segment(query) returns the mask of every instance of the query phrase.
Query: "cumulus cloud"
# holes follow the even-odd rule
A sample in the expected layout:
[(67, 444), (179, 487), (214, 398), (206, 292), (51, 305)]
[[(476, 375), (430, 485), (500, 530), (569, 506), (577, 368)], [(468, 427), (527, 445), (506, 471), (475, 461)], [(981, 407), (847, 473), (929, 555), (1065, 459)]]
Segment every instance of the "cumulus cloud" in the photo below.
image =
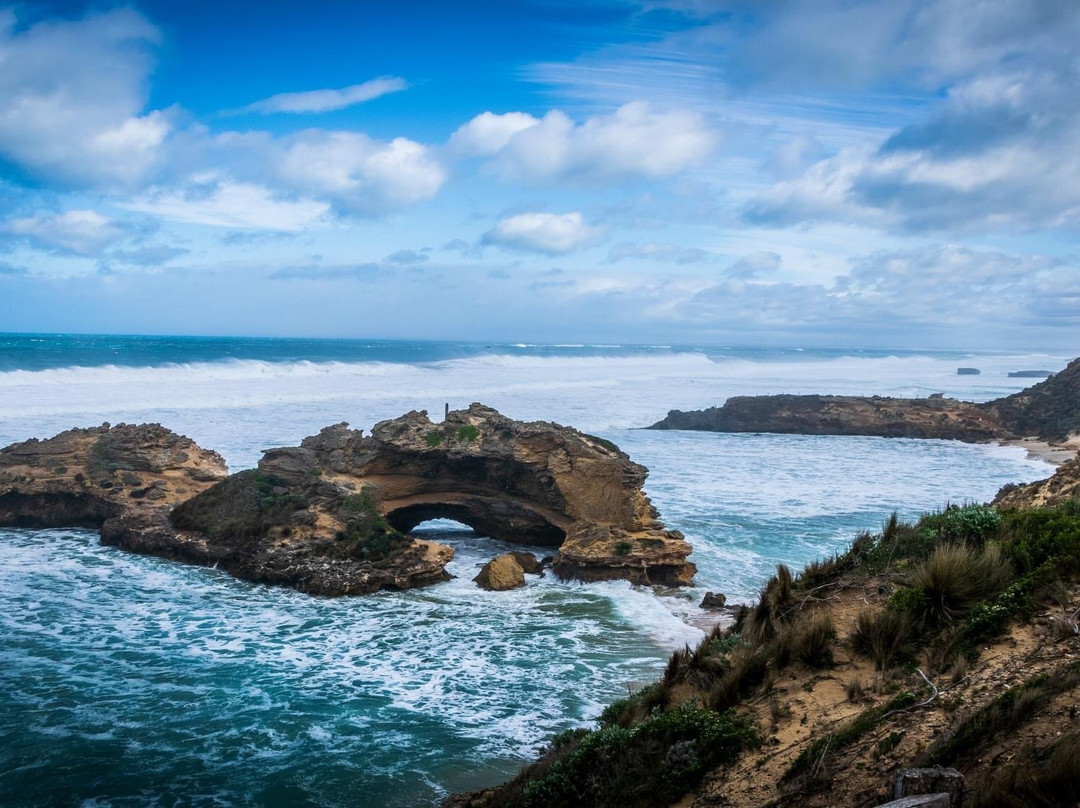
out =
[(387, 209), (413, 204), (434, 197), (445, 182), (448, 174), (430, 148), (412, 140), (400, 137), (388, 142), (379, 141), (357, 132), (309, 130), (298, 134), (285, 143), (276, 171), (283, 182), (300, 191), (325, 195), (347, 211), (368, 214), (377, 214)]
[(499, 220), (495, 226), (483, 235), (483, 242), (512, 249), (543, 253), (551, 255), (564, 254), (595, 243), (605, 236), (605, 228), (601, 225), (587, 225), (579, 211), (561, 214), (535, 212), (514, 215)]
[(68, 210), (59, 214), (38, 213), (31, 216), (12, 220), (0, 225), (0, 231), (18, 239), (23, 239), (33, 246), (47, 251), (88, 256), (99, 256), (105, 249), (129, 235), (130, 229), (92, 210)]
[(452, 151), (469, 155), (490, 156), (503, 149), (515, 134), (539, 124), (540, 120), (528, 113), (516, 112), (497, 114), (487, 111), (475, 117), (455, 131), (449, 140), (448, 144)]
[(660, 178), (674, 175), (705, 160), (711, 153), (717, 141), (717, 134), (709, 128), (699, 113), (685, 110), (657, 111), (646, 103), (634, 102), (622, 106), (614, 114), (593, 116), (579, 125), (560, 110), (553, 110), (540, 119), (521, 113), (493, 114), (489, 112), (476, 117), (456, 131), (449, 141), (458, 150), (489, 157), (489, 166), (503, 178), (528, 181), (597, 180), (630, 177)]
[(119, 205), (126, 209), (153, 215), (172, 221), (238, 229), (259, 229), (283, 231), (300, 231), (315, 225), (326, 218), (331, 208), (328, 203), (308, 198), (287, 198), (262, 185), (238, 182), (212, 175), (203, 175), (194, 178), (182, 186), (154, 189)]
[(711, 256), (708, 251), (698, 248), (685, 248), (674, 244), (650, 242), (646, 243), (620, 242), (610, 249), (608, 255), (608, 262), (615, 262), (627, 259), (642, 259), (653, 260), (668, 263), (683, 264), (698, 263), (706, 260)]
[(409, 85), (403, 78), (386, 76), (370, 80), (366, 82), (338, 89), (323, 89), (308, 91), (276, 94), (266, 99), (254, 103), (241, 110), (265, 113), (318, 113), (338, 110), (369, 101), (385, 95), (406, 90)]
[(159, 31), (141, 15), (128, 9), (116, 9), (75, 20), (42, 21), (20, 30), (13, 10), (0, 11), (0, 157), (35, 179), (72, 187), (126, 185), (139, 181), (151, 167), (172, 126), (161, 111), (144, 112), (152, 50), (160, 41)]

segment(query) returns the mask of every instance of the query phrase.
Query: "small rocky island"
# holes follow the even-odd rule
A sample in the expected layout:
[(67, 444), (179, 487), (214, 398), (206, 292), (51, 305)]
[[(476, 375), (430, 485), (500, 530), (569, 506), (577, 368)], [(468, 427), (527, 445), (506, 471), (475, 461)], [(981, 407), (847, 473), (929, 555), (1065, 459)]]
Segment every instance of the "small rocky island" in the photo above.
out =
[(1080, 358), (1071, 362), (1064, 370), (1021, 392), (984, 403), (974, 403), (936, 396), (910, 399), (874, 396), (790, 395), (739, 396), (728, 399), (723, 406), (688, 412), (674, 410), (649, 428), (745, 433), (772, 433), (822, 435), (850, 435), (957, 440), (976, 443), (1036, 438), (1043, 441), (1062, 442), (1080, 431)]
[(483, 405), (475, 404), (434, 424), (422, 410), (376, 424), (369, 437), (343, 423), (325, 428), (296, 447), (268, 449), (256, 468), (229, 475), (222, 457), (159, 425), (122, 425), (70, 430), (47, 440), (32, 439), (0, 450), (0, 527), (99, 527), (103, 542), (126, 550), (220, 568), (240, 578), (326, 595), (360, 594), (421, 586), (447, 579), (452, 547), (413, 537), (408, 531), (430, 518), (452, 518), (500, 541), (552, 547), (554, 574), (587, 581), (625, 579), (642, 584), (689, 585), (697, 568), (687, 560), (692, 548), (677, 531), (666, 529), (642, 489), (648, 471), (609, 442), (554, 423), (514, 421)]

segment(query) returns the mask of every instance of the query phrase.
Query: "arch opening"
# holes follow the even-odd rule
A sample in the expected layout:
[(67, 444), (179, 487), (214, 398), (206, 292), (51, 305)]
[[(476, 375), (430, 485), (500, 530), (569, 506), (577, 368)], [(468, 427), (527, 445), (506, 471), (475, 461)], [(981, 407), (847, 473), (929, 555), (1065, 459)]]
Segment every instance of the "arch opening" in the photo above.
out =
[(512, 507), (504, 503), (453, 503), (425, 502), (406, 505), (388, 510), (385, 517), (391, 526), (402, 532), (408, 533), (422, 523), (437, 519), (447, 519), (471, 528), (476, 534), (510, 543), (538, 546), (559, 547), (567, 537), (565, 531), (540, 514), (521, 507)]

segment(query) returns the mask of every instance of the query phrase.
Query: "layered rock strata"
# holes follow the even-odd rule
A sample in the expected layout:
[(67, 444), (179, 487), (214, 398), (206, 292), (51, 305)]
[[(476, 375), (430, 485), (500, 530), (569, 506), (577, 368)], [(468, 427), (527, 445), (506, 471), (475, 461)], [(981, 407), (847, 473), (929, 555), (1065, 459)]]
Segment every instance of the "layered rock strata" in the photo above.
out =
[(267, 450), (256, 468), (228, 476), (221, 457), (158, 425), (104, 427), (66, 432), (47, 441), (28, 441), (0, 451), (0, 526), (47, 527), (80, 526), (101, 528), (103, 541), (128, 550), (218, 567), (238, 577), (330, 596), (409, 588), (446, 579), (452, 548), (408, 535), (417, 524), (433, 518), (451, 518), (498, 540), (557, 548), (552, 567), (559, 576), (587, 580), (625, 579), (644, 584), (690, 584), (696, 567), (686, 560), (692, 549), (679, 532), (667, 530), (641, 488), (648, 472), (607, 441), (552, 423), (514, 421), (489, 408), (475, 404), (435, 425), (423, 411), (378, 423), (369, 437), (345, 424), (328, 427), (295, 447)]

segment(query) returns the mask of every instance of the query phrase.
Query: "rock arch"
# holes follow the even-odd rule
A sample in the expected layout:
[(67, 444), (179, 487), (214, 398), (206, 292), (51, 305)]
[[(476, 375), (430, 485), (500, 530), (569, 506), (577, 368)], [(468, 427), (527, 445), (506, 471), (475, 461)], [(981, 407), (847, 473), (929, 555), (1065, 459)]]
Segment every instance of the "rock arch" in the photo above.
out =
[(240, 577), (326, 594), (350, 594), (418, 586), (445, 579), (452, 548), (407, 534), (416, 524), (437, 517), (451, 518), (499, 540), (557, 548), (553, 569), (560, 576), (591, 580), (622, 578), (641, 583), (690, 584), (696, 567), (686, 559), (692, 549), (679, 532), (666, 529), (642, 489), (648, 471), (607, 441), (553, 423), (515, 421), (475, 403), (435, 424), (421, 411), (376, 424), (370, 437), (343, 424), (328, 427), (294, 447), (267, 449), (257, 468), (228, 476), (220, 457), (157, 425), (70, 430), (48, 441), (29, 441), (0, 451), (0, 525), (100, 525), (103, 540), (125, 549), (219, 567)]

